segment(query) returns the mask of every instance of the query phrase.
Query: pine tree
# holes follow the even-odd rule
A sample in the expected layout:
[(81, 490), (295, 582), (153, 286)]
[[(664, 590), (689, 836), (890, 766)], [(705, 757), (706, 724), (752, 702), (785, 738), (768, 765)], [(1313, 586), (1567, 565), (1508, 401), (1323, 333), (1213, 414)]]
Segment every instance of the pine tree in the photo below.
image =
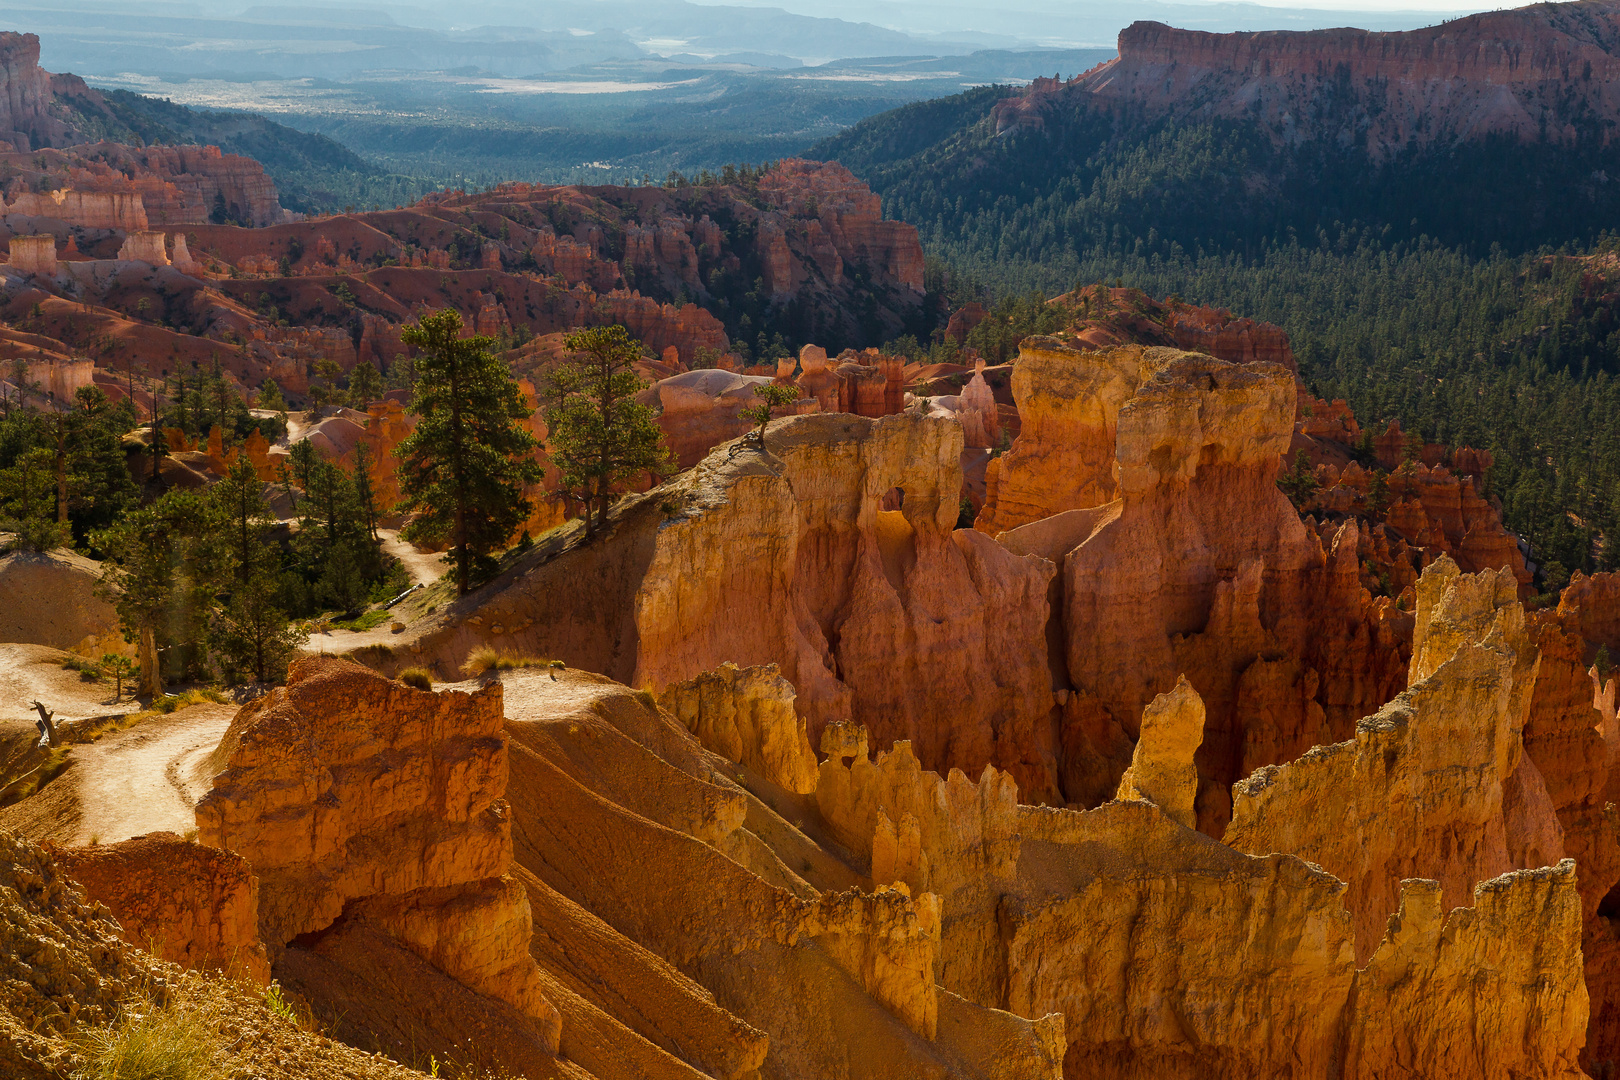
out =
[(20, 546), (28, 550), (43, 552), (64, 545), (68, 533), (56, 520), (56, 504), (55, 453), (44, 446), (36, 446), (19, 455), (12, 466), (0, 471), (0, 523), (15, 535)]
[(1370, 513), (1375, 516), (1381, 516), (1388, 506), (1390, 501), (1390, 496), (1387, 473), (1380, 468), (1373, 470), (1366, 495), (1366, 504)]
[(278, 384), (272, 379), (267, 378), (262, 385), (257, 398), (257, 408), (264, 410), (286, 412), (287, 404)]
[(308, 638), (308, 631), (292, 623), (277, 604), (278, 582), (268, 571), (253, 573), (235, 589), (219, 620), (215, 635), (219, 651), (229, 672), (250, 674), (259, 683), (278, 682), (284, 679), (288, 663)]
[(474, 566), (503, 544), (530, 511), (522, 487), (539, 480), (542, 472), (532, 456), (537, 444), (524, 422), (532, 414), (508, 368), (488, 351), (493, 339), (481, 335), (461, 339), (462, 319), (456, 311), (449, 309), (422, 317), (418, 326), (405, 328), (401, 340), (421, 352), (415, 363), (418, 379), (410, 410), (420, 420), (398, 449), (402, 512), (417, 514), (403, 534), (407, 540), (449, 540), (460, 594), (470, 591)]
[(117, 608), (126, 641), (136, 644), (140, 671), (137, 693), (154, 697), (164, 692), (158, 650), (178, 648), (182, 661), (189, 652), (191, 669), (199, 668), (219, 581), (230, 574), (230, 555), (223, 540), (225, 522), (213, 500), (202, 494), (178, 490), (166, 493), (150, 506), (129, 512), (115, 525), (96, 535), (95, 544), (108, 553), (98, 589)]
[(1304, 450), (1300, 450), (1296, 454), (1292, 467), (1278, 479), (1277, 483), (1297, 509), (1303, 509), (1317, 490), (1318, 484), (1308, 458)]
[(797, 387), (772, 384), (756, 385), (753, 389), (754, 395), (762, 400), (758, 405), (741, 410), (741, 416), (759, 424), (755, 437), (763, 449), (765, 432), (773, 408), (789, 404), (799, 399), (801, 393)]
[(351, 480), (354, 502), (367, 537), (374, 543), (379, 540), (377, 529), (380, 514), (371, 474), (373, 456), (367, 443), (361, 442), (357, 445)]
[(565, 345), (577, 358), (555, 368), (546, 376), (544, 417), (549, 431), (547, 448), (561, 475), (561, 489), (585, 506), (587, 536), (593, 535), (604, 521), (616, 489), (642, 474), (667, 475), (673, 468), (660, 430), (653, 421), (653, 410), (633, 400), (644, 384), (631, 368), (641, 355), (641, 345), (618, 325), (580, 330), (565, 338)]
[(263, 560), (265, 529), (273, 519), (263, 496), (262, 486), (252, 465), (242, 454), (233, 464), (224, 479), (209, 492), (222, 511), (228, 524), (228, 539), (236, 580), (241, 584), (254, 574)]
[(290, 445), (287, 464), (292, 478), (307, 496), (311, 487), (314, 470), (319, 462), (319, 455), (314, 446), (308, 439), (300, 439)]
[(349, 407), (359, 410), (364, 410), (368, 404), (380, 397), (383, 387), (382, 377), (369, 361), (360, 361), (349, 375), (348, 398)]

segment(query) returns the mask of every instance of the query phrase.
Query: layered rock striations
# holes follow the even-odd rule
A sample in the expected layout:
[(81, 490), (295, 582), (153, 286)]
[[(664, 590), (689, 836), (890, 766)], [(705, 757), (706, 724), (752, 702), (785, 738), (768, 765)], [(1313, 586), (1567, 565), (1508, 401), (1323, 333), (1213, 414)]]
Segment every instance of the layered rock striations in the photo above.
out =
[(1118, 57), (1068, 82), (1038, 80), (1025, 95), (1001, 102), (994, 113), (998, 131), (1042, 125), (1044, 111), (1057, 101), (1084, 100), (1133, 118), (1240, 118), (1256, 120), (1273, 140), (1287, 144), (1318, 141), (1360, 146), (1379, 161), (1411, 145), (1447, 144), (1495, 135), (1526, 141), (1572, 142), (1585, 118), (1612, 121), (1620, 112), (1620, 98), (1613, 89), (1620, 62), (1615, 55), (1620, 8), (1608, 0), (1591, 0), (1575, 5), (1539, 6), (1473, 15), (1417, 30), (1384, 34), (1353, 29), (1216, 34), (1176, 29), (1154, 22), (1135, 22), (1120, 33)]
[[(756, 775), (745, 788), (672, 717), (610, 680), (569, 670), (554, 680), (540, 673), (505, 675), (513, 756), (511, 794), (518, 841), (517, 859), (542, 923), (557, 930), (533, 942), (541, 966), (579, 996), (610, 1012), (622, 1044), (641, 1036), (665, 1054), (716, 1076), (811, 1076), (1060, 1077), (1063, 1040), (1058, 1017), (1028, 1020), (969, 1001), (937, 982), (942, 958), (942, 899), (936, 893), (868, 879), (847, 865), (815, 811)], [(586, 982), (568, 925), (591, 928), (593, 980)], [(603, 1054), (595, 1047), (570, 1048), (570, 1023), (564, 1020), (561, 1046), (587, 1069)], [(690, 809), (696, 803), (733, 808), (720, 819), (696, 820)], [(669, 1075), (666, 1057), (653, 1056), (642, 1075)]]

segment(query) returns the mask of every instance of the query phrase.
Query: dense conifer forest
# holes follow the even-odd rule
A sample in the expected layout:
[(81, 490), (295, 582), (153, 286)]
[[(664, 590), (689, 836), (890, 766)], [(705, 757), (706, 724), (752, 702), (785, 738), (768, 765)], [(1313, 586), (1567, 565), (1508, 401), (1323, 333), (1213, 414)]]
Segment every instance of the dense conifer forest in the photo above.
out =
[(950, 301), (991, 297), (999, 315), (974, 335), (993, 360), (1042, 322), (1038, 302), (1082, 284), (1113, 282), (1278, 323), (1290, 333), (1307, 383), (1321, 397), (1346, 399), (1365, 425), (1395, 420), (1433, 441), (1487, 448), (1496, 456), (1489, 490), (1502, 501), (1508, 526), (1530, 539), (1547, 588), (1562, 584), (1570, 572), (1620, 566), (1620, 542), (1603, 542), (1620, 528), (1620, 322), (1620, 241), (1605, 231), (1620, 222), (1620, 156), (1591, 139), (1561, 150), (1492, 141), (1424, 153), (1409, 151), (1378, 168), (1349, 150), (1309, 146), (1280, 151), (1256, 127), (1223, 122), (1133, 129), (1079, 107), (1047, 118), (1045, 130), (995, 135), (989, 113), (1008, 88), (988, 87), (873, 118), (818, 146), (812, 156), (839, 160), (874, 185), (889, 215), (917, 224), (931, 260), (933, 288)]

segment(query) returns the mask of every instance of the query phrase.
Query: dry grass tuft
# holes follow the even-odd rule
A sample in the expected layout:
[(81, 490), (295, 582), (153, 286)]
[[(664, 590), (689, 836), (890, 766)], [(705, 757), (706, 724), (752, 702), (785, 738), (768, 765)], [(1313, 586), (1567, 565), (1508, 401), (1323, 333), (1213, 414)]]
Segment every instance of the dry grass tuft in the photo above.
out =
[(411, 667), (402, 671), (398, 677), (399, 681), (414, 688), (422, 690), (432, 690), (433, 682), (432, 676), (427, 669), (420, 667)]
[(478, 676), (492, 670), (510, 670), (522, 668), (547, 668), (559, 665), (548, 659), (530, 656), (521, 656), (510, 653), (499, 652), (491, 646), (484, 645), (476, 648), (470, 653), (461, 667), (461, 671), (469, 678)]
[(231, 699), (220, 691), (208, 688), (193, 688), (176, 695), (165, 695), (154, 700), (147, 713), (167, 715), (177, 710), (200, 704), (210, 703), (229, 704)]

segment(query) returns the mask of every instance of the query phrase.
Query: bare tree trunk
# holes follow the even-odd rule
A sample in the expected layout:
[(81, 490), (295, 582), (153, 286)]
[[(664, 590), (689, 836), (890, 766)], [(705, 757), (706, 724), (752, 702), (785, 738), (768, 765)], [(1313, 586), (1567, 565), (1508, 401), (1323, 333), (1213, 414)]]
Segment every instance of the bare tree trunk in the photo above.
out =
[(35, 700), (31, 703), (40, 716), (40, 721), (36, 726), (40, 728), (43, 737), (52, 748), (58, 745), (58, 735), (53, 720), (55, 714), (39, 701)]
[(68, 522), (68, 489), (65, 444), (65, 416), (57, 414), (55, 463), (57, 486), (57, 517), (58, 523), (65, 526)]
[(149, 627), (142, 627), (140, 634), (140, 640), (138, 646), (139, 676), (137, 696), (145, 695), (153, 699), (162, 696), (163, 690), (158, 654), (155, 642), (155, 631)]

